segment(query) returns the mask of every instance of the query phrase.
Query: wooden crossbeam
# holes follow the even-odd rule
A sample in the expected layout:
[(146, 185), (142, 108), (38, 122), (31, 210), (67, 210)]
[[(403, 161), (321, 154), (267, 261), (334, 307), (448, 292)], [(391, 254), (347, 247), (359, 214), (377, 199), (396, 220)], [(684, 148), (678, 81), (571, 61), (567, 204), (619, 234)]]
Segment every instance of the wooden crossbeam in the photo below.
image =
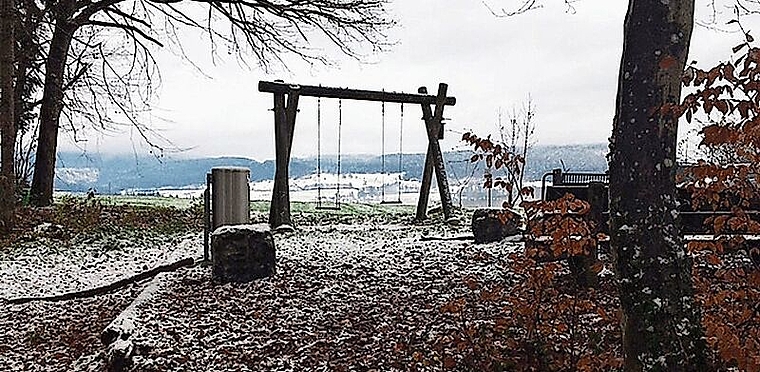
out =
[[(390, 92), (341, 88), (304, 85), (297, 85), (280, 82), (259, 81), (258, 88), (259, 92), (265, 92), (277, 94), (288, 94), (293, 91), (297, 90), (301, 96), (331, 98), (351, 100), (414, 104), (436, 104), (437, 96), (433, 95)], [(446, 97), (443, 104), (452, 106), (456, 104), (456, 97)]]

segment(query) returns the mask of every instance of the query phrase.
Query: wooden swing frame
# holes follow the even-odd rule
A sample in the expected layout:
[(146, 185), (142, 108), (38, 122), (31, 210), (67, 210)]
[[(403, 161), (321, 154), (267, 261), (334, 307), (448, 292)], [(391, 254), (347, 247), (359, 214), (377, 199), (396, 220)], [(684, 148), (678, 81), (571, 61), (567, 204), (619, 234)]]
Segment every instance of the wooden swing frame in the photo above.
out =
[(456, 104), (456, 97), (446, 97), (448, 86), (443, 83), (439, 84), (437, 95), (428, 95), (427, 87), (420, 87), (417, 94), (302, 85), (288, 84), (278, 80), (273, 82), (259, 80), (258, 91), (273, 94), (274, 102), (275, 150), (275, 171), (272, 201), (270, 205), (269, 224), (274, 228), (284, 225), (293, 225), (290, 210), (289, 179), (289, 167), (295, 123), (298, 110), (299, 97), (315, 97), (367, 101), (412, 104), (420, 104), (428, 138), (428, 146), (415, 220), (421, 221), (427, 218), (427, 208), (433, 172), (436, 178), (445, 220), (450, 220), (452, 211), (452, 201), (439, 139), (443, 139), (443, 112), (446, 105), (452, 106)]

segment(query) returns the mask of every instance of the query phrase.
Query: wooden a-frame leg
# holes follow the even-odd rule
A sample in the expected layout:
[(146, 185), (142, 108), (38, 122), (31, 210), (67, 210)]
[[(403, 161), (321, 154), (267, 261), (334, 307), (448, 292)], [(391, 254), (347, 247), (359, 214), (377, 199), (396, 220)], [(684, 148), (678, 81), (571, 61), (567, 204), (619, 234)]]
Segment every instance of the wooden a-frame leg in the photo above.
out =
[(285, 94), (274, 94), (275, 136), (275, 161), (276, 165), (272, 201), (270, 206), (269, 225), (274, 228), (284, 225), (292, 225), (290, 210), (289, 187), (289, 165), (299, 94), (297, 89), (294, 89), (289, 92), (287, 106), (285, 104)]
[[(416, 220), (420, 221), (425, 219), (430, 187), (432, 182), (432, 172), (434, 169), (436, 177), (442, 205), (445, 220), (449, 220), (452, 216), (452, 201), (442, 153), (440, 148), (440, 144), (438, 140), (446, 97), (447, 88), (447, 84), (440, 84), (434, 114), (428, 104), (422, 104), (423, 118), (425, 122), (429, 142), (425, 165), (423, 173), (422, 185), (417, 210)], [(424, 86), (417, 91), (422, 94), (426, 94), (427, 90)]]

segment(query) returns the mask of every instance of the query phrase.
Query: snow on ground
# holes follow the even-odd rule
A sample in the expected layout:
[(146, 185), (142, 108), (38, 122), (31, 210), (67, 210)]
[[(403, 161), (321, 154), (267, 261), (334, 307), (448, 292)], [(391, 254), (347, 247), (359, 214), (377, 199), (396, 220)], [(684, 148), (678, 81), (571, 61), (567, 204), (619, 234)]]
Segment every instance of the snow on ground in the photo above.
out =
[[(48, 296), (87, 289), (111, 283), (165, 263), (173, 262), (186, 257), (202, 257), (201, 233), (188, 233), (164, 235), (153, 232), (103, 228), (67, 238), (66, 233), (53, 229), (51, 234), (33, 234), (20, 243), (0, 250), (0, 299), (33, 296)], [(0, 371), (60, 371), (83, 370), (103, 370), (100, 354), (103, 349), (99, 333), (137, 296), (143, 284), (129, 286), (115, 293), (84, 299), (59, 302), (37, 302), (12, 306), (0, 302)]]
[[(295, 216), (299, 231), (275, 237), (277, 252), (277, 273), (274, 277), (243, 284), (213, 284), (208, 266), (198, 266), (167, 274), (154, 300), (137, 308), (140, 320), (134, 338), (138, 348), (133, 371), (208, 370), (265, 370), (269, 371), (332, 370), (406, 370), (417, 363), (421, 370), (441, 368), (420, 364), (422, 354), (433, 349), (437, 338), (460, 325), (461, 317), (440, 310), (454, 298), (468, 291), (463, 278), (476, 276), (481, 284), (506, 282), (506, 254), (520, 246), (511, 244), (474, 245), (466, 241), (420, 241), (422, 235), (459, 235), (468, 227), (445, 227), (436, 222), (416, 227), (382, 216), (378, 219), (340, 217), (330, 221), (313, 221), (305, 216)], [(34, 238), (0, 254), (0, 298), (49, 295), (95, 287), (180, 258), (202, 256), (201, 233), (162, 235), (146, 232), (127, 232), (116, 229), (76, 236), (67, 242), (50, 237)], [(39, 302), (13, 306), (0, 303), (0, 370), (95, 371), (103, 369), (100, 333), (137, 295), (146, 283), (141, 283), (105, 296), (53, 303)]]
[(100, 332), (137, 296), (143, 285), (133, 285), (114, 293), (98, 297), (61, 302), (36, 302), (11, 306), (0, 303), (0, 371), (104, 371), (104, 364), (100, 356), (104, 348), (100, 340)]
[(201, 233), (179, 234), (167, 236), (155, 233), (112, 229), (83, 233), (68, 240), (42, 236), (36, 236), (9, 249), (0, 250), (0, 297), (5, 299), (32, 296), (49, 296), (101, 286), (163, 264), (189, 257), (195, 258), (203, 256)]
[(215, 284), (210, 280), (210, 268), (199, 267), (188, 270), (163, 286), (163, 291), (150, 306), (143, 308), (135, 342), (142, 347), (133, 370), (249, 370), (286, 371), (369, 370), (407, 370), (415, 361), (416, 353), (430, 351), (437, 337), (456, 326), (457, 317), (441, 312), (441, 307), (467, 290), (463, 277), (478, 277), (481, 283), (505, 282), (505, 255), (519, 246), (506, 244), (475, 245), (463, 241), (425, 242), (419, 240), (424, 228), (395, 225), (335, 225), (303, 228), (300, 232), (277, 237), (277, 273), (274, 277), (245, 284)]

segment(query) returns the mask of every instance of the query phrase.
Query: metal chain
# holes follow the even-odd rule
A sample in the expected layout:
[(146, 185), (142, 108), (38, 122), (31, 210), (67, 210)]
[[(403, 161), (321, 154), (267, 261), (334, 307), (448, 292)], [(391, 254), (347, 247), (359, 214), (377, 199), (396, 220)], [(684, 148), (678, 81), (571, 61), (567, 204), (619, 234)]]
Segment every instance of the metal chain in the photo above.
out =
[(318, 164), (318, 193), (317, 208), (321, 207), (322, 200), (321, 195), (322, 187), (321, 164), (321, 97), (318, 97), (317, 104), (317, 135), (318, 139), (317, 143), (318, 147), (318, 156), (317, 160)]
[(385, 201), (385, 190), (386, 168), (386, 163), (385, 140), (385, 101), (383, 101), (381, 105), (381, 167), (381, 180), (382, 184), (381, 189), (381, 203)]
[(342, 99), (339, 99), (338, 104), (339, 102), (339, 109), (338, 132), (338, 141), (337, 146), (338, 144), (337, 155), (337, 185), (336, 200), (336, 204), (339, 208), (340, 204), (340, 192), (341, 170), (341, 143), (342, 121)]
[(402, 168), (403, 146), (403, 139), (404, 117), (404, 103), (402, 102), (400, 106), (400, 127), (399, 142), (398, 165), (399, 180), (398, 183), (398, 200), (401, 201), (401, 193), (403, 175), (402, 174)]

